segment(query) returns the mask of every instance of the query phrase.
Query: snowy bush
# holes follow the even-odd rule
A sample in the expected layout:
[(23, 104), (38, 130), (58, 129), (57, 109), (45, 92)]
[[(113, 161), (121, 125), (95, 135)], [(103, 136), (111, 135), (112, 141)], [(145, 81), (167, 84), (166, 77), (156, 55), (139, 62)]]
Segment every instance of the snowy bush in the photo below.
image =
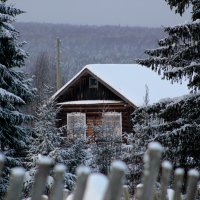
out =
[[(45, 156), (49, 157), (53, 160), (55, 164), (62, 163), (66, 165), (67, 169), (65, 175), (65, 187), (71, 190), (73, 188), (76, 178), (75, 174), (75, 170), (77, 166), (83, 164), (85, 157), (85, 142), (83, 138), (68, 138), (64, 136), (64, 131), (67, 129), (63, 127), (59, 128), (56, 126), (56, 122), (60, 119), (57, 119), (57, 115), (60, 109), (53, 100), (50, 99), (49, 95), (51, 92), (51, 87), (46, 87), (44, 94), (44, 98), (39, 107), (37, 113), (37, 118), (34, 125), (34, 135), (32, 139), (30, 149), (28, 154), (27, 159), (26, 165), (29, 170), (28, 177), (29, 181), (24, 183), (25, 195), (28, 196), (30, 192), (30, 190), (36, 170), (37, 162), (41, 156)], [(51, 186), (51, 184), (47, 186), (47, 193), (50, 186)], [(50, 173), (50, 178), (52, 178), (51, 175)]]
[(110, 166), (112, 161), (121, 157), (121, 150), (122, 140), (121, 136), (117, 135), (115, 135), (115, 132), (111, 132), (112, 128), (104, 127), (106, 126), (95, 126), (93, 127), (94, 133), (92, 140), (91, 138), (92, 143), (88, 145), (91, 150), (89, 153), (91, 155), (90, 157), (91, 159), (89, 165), (96, 171), (100, 172), (104, 174), (108, 174), (110, 170)]

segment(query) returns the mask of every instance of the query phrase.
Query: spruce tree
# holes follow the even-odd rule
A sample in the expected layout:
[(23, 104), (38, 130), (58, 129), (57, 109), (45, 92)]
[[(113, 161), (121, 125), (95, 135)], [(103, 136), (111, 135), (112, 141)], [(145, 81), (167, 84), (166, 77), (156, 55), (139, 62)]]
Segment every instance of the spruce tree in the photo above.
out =
[(90, 138), (92, 142), (88, 145), (89, 153), (93, 154), (92, 155), (91, 163), (89, 163), (91, 167), (95, 171), (108, 175), (110, 171), (111, 162), (117, 159), (121, 159), (122, 155), (120, 154), (122, 154), (121, 149), (122, 151), (122, 140), (121, 135), (116, 135), (116, 131), (113, 131), (116, 126), (115, 122), (114, 121), (111, 123), (106, 123), (101, 125), (97, 125), (93, 127), (94, 135)]
[[(181, 83), (184, 79), (188, 80), (188, 87), (192, 93), (181, 97), (164, 99), (154, 105), (140, 108), (136, 110), (133, 116), (133, 121), (137, 139), (139, 146), (144, 147), (143, 153), (148, 142), (156, 140), (162, 143), (166, 149), (165, 157), (171, 160), (176, 167), (183, 167), (186, 169), (193, 167), (199, 168), (200, 161), (200, 157), (199, 153), (200, 149), (199, 143), (200, 135), (200, 95), (199, 91), (200, 87), (200, 33), (200, 0), (194, 0), (176, 1), (174, 0), (166, 0), (172, 9), (174, 8), (176, 12), (182, 15), (189, 6), (192, 6), (192, 21), (172, 27), (166, 27), (165, 31), (168, 35), (163, 39), (158, 41), (159, 48), (144, 51), (149, 57), (145, 59), (139, 59), (138, 63), (146, 66), (158, 73), (162, 75), (165, 79)], [(137, 130), (139, 126), (140, 131)]]
[(166, 27), (165, 30), (168, 36), (158, 42), (159, 48), (155, 49), (147, 50), (144, 52), (150, 57), (146, 59), (138, 60), (138, 63), (142, 64), (163, 75), (163, 79), (164, 78), (173, 82), (179, 82), (181, 83), (184, 78), (189, 79), (188, 87), (194, 92), (200, 90), (200, 74), (199, 70), (200, 62), (200, 33), (199, 35), (200, 27), (200, 13), (199, 9), (200, 5), (200, 1), (196, 0), (186, 1), (181, 1), (169, 0), (167, 1), (171, 8), (175, 7), (177, 12), (182, 14), (189, 3), (193, 8), (192, 16), (193, 22), (187, 22), (183, 24), (172, 27)]
[[(75, 183), (76, 175), (75, 177), (76, 168), (84, 162), (85, 158), (85, 141), (80, 138), (69, 138), (64, 134), (67, 128), (68, 127), (57, 127), (56, 123), (60, 120), (57, 117), (60, 110), (55, 101), (50, 98), (50, 94), (52, 94), (52, 88), (47, 85), (44, 89), (43, 97), (41, 102), (37, 110), (36, 117), (34, 124), (34, 134), (32, 138), (31, 143), (30, 149), (28, 153), (26, 165), (28, 170), (26, 173), (24, 186), (25, 192), (25, 196), (29, 195), (31, 187), (33, 183), (35, 174), (37, 169), (37, 162), (42, 156), (46, 156), (51, 158), (54, 162), (54, 164), (61, 163), (65, 164), (67, 168), (65, 175), (65, 187), (71, 190)], [(47, 184), (47, 189), (51, 188), (51, 181), (49, 181), (49, 184)], [(49, 180), (54, 180), (50, 175)]]
[(0, 150), (6, 157), (6, 165), (0, 185), (0, 199), (5, 194), (8, 180), (7, 174), (9, 173), (11, 167), (20, 166), (22, 165), (22, 158), (24, 155), (24, 151), (27, 147), (29, 140), (30, 133), (26, 124), (32, 117), (23, 113), (21, 110), (22, 106), (26, 104), (32, 100), (35, 95), (35, 91), (31, 85), (31, 81), (27, 78), (25, 73), (21, 69), (25, 64), (25, 60), (27, 56), (26, 52), (22, 48), (23, 44), (18, 41), (19, 34), (12, 25), (12, 22), (14, 22), (16, 16), (24, 12), (11, 6), (6, 5), (6, 0), (0, 0)]

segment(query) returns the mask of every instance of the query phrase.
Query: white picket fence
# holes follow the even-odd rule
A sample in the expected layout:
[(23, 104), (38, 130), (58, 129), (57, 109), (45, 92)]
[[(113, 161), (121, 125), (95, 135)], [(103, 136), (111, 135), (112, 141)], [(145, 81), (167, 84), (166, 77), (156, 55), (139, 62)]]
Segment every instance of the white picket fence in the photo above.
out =
[[(197, 194), (197, 188), (199, 177), (199, 173), (197, 170), (193, 169), (188, 172), (186, 195), (181, 195), (181, 189), (183, 184), (184, 174), (183, 169), (176, 169), (174, 173), (174, 180), (173, 189), (169, 189), (169, 183), (172, 172), (172, 166), (168, 161), (164, 161), (161, 166), (162, 171), (160, 181), (160, 188), (155, 187), (160, 167), (160, 160), (162, 153), (162, 146), (157, 143), (150, 143), (148, 150), (144, 157), (144, 170), (142, 184), (139, 184), (136, 189), (135, 196), (130, 198), (127, 186), (123, 185), (123, 182), (126, 171), (126, 165), (120, 161), (113, 161), (110, 174), (108, 178), (102, 174), (94, 173), (90, 173), (90, 169), (87, 167), (79, 167), (77, 170), (77, 179), (76, 186), (73, 192), (70, 194), (68, 190), (64, 189), (63, 178), (64, 180), (64, 174), (66, 169), (64, 165), (60, 164), (56, 165), (54, 169), (54, 182), (50, 192), (49, 196), (44, 195), (43, 193), (45, 189), (47, 178), (52, 165), (52, 161), (46, 157), (40, 160), (38, 164), (38, 170), (36, 174), (31, 196), (29, 199), (34, 200), (121, 200), (119, 199), (128, 200), (132, 199), (141, 200), (183, 200), (181, 199), (191, 200), (198, 199)], [(23, 181), (25, 172), (23, 168), (14, 168), (11, 173), (9, 188), (5, 200), (22, 200)], [(3, 156), (0, 156), (0, 172), (2, 169), (4, 164), (4, 160)]]

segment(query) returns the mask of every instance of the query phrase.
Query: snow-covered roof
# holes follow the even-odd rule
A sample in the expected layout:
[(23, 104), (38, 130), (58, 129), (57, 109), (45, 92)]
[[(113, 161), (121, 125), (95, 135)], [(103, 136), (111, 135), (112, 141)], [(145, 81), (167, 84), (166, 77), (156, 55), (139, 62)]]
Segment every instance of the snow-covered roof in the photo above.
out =
[(147, 85), (149, 89), (150, 104), (157, 102), (163, 98), (170, 97), (175, 97), (190, 93), (189, 92), (186, 81), (181, 84), (176, 83), (172, 84), (166, 80), (162, 80), (161, 77), (151, 70), (143, 66), (136, 64), (92, 64), (86, 66), (78, 73), (67, 83), (51, 97), (56, 98), (62, 94), (65, 90), (73, 84), (75, 80), (76, 80), (84, 74), (88, 73), (95, 77), (99, 81), (110, 89), (118, 95), (124, 100), (133, 105), (139, 106), (143, 105), (145, 92), (145, 85)]
[(66, 102), (58, 103), (58, 105), (87, 105), (96, 104), (94, 105), (99, 104), (111, 104), (122, 103), (122, 101), (110, 100), (82, 100), (80, 101), (70, 101)]

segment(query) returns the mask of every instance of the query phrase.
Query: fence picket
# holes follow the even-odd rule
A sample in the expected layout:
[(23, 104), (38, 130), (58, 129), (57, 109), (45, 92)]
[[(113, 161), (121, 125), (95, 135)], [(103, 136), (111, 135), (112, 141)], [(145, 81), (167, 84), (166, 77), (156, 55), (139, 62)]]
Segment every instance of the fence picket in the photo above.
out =
[(11, 175), (10, 177), (10, 181), (7, 194), (6, 199), (7, 200), (20, 200), (22, 195), (23, 179), (24, 179), (25, 171), (23, 168), (18, 168), (20, 167), (12, 169)]
[(83, 200), (93, 200), (95, 196), (95, 200), (102, 200), (105, 194), (106, 190), (108, 186), (108, 179), (105, 175), (98, 173), (94, 173), (89, 175), (87, 183), (86, 188), (84, 195)]
[(90, 169), (88, 167), (84, 167), (82, 166), (78, 168), (77, 171), (77, 182), (76, 187), (74, 193), (73, 200), (82, 200), (84, 195), (87, 181), (88, 177), (90, 173)]
[(48, 196), (46, 195), (42, 195), (41, 198), (41, 200), (48, 200)]
[(175, 177), (174, 184), (174, 188), (175, 194), (174, 192), (173, 200), (180, 200), (181, 198), (181, 189), (183, 184), (184, 170), (181, 168), (177, 168), (175, 171), (175, 175), (174, 173)]
[(141, 199), (143, 192), (143, 184), (138, 184), (136, 187), (135, 197), (137, 200), (141, 200)]
[(160, 164), (160, 160), (163, 149), (161, 145), (159, 143), (155, 142), (151, 143), (150, 143), (148, 147), (147, 158), (146, 169), (144, 177), (143, 189), (143, 193), (141, 199), (142, 200), (152, 200), (153, 198), (153, 191), (155, 182), (158, 175), (159, 168)]
[(46, 182), (50, 169), (52, 165), (52, 161), (51, 159), (47, 157), (43, 157), (38, 163), (39, 168), (38, 171), (35, 176), (35, 179), (32, 191), (32, 196), (31, 200), (41, 200), (42, 193), (44, 192), (46, 186)]
[(110, 174), (108, 187), (104, 197), (103, 200), (119, 200), (121, 197), (122, 189), (123, 185), (123, 181), (122, 183), (125, 173), (126, 169), (126, 165), (123, 162), (119, 161), (115, 161), (112, 163), (111, 170), (111, 174)]
[(190, 171), (189, 169), (188, 176), (188, 180), (186, 194), (186, 200), (194, 200), (196, 195), (197, 189), (197, 185), (199, 177), (199, 172), (197, 170), (193, 169), (191, 169)]
[(1, 178), (1, 173), (4, 166), (4, 163), (5, 159), (3, 155), (4, 154), (0, 154), (0, 176)]
[[(70, 195), (68, 190), (63, 188), (64, 176), (66, 169), (64, 165), (60, 164), (55, 166), (54, 171), (54, 181), (49, 197), (43, 194), (46, 185), (46, 181), (52, 165), (52, 160), (44, 156), (38, 163), (38, 170), (35, 176), (35, 180), (33, 185), (31, 197), (25, 200), (93, 200), (93, 199), (100, 200), (130, 200), (127, 184), (123, 186), (123, 180), (127, 166), (122, 161), (113, 161), (111, 168), (111, 172), (108, 179), (105, 175), (94, 173), (90, 175), (90, 169), (87, 167), (79, 167), (77, 170), (77, 180), (75, 190)], [(144, 158), (143, 184), (137, 185), (134, 200), (182, 200), (181, 190), (183, 184), (184, 170), (180, 168), (176, 169), (174, 175), (174, 190), (168, 188), (172, 166), (168, 161), (163, 162), (162, 164), (161, 187), (155, 190), (155, 182), (156, 182), (160, 167), (160, 160), (162, 152), (162, 146), (157, 143), (151, 143)], [(5, 200), (20, 200), (22, 195), (23, 179), (25, 174), (25, 170), (21, 168), (14, 168), (11, 173), (8, 191)], [(196, 197), (197, 193), (197, 186), (199, 178), (199, 172), (194, 169), (188, 171), (187, 182), (187, 186), (185, 200), (193, 200), (200, 198)], [(4, 164), (4, 158), (0, 153), (0, 174)], [(123, 196), (121, 195), (123, 190)]]
[(162, 164), (162, 168), (161, 183), (160, 198), (160, 200), (166, 200), (167, 198), (167, 192), (168, 184), (170, 179), (171, 169), (172, 171), (172, 166), (170, 162), (166, 161), (165, 160)]
[(69, 190), (67, 189), (63, 189), (63, 193), (62, 191), (63, 195), (63, 200), (66, 200), (69, 195)]
[(63, 193), (62, 193), (64, 186), (64, 174), (66, 170), (66, 168), (63, 164), (59, 164), (55, 166), (54, 171), (54, 181), (51, 192), (50, 191), (50, 195), (49, 200), (63, 200)]
[(128, 187), (129, 186), (125, 185), (123, 187), (123, 192), (124, 200), (130, 200), (130, 195), (129, 194)]

